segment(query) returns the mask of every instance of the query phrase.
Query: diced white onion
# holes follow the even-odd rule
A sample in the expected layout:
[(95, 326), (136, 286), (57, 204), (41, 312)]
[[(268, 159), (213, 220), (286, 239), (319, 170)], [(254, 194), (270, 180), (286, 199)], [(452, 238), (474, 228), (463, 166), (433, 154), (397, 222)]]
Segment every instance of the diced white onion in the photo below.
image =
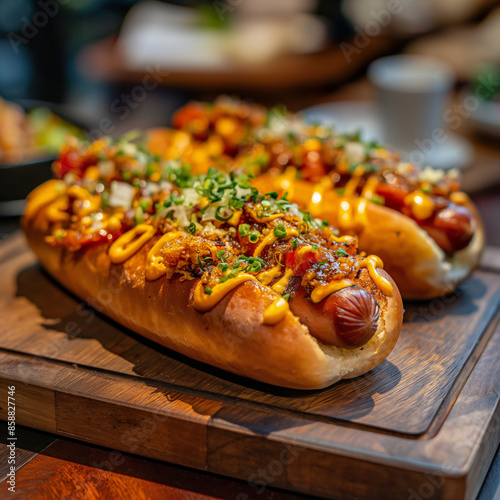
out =
[(182, 206), (176, 206), (175, 215), (175, 217), (179, 225), (180, 226), (184, 228), (188, 227), (190, 223), (190, 219), (189, 215), (190, 215), (187, 208), (181, 205)]
[(434, 169), (427, 165), (419, 174), (419, 182), (426, 182), (432, 184), (436, 184), (441, 181), (445, 174), (443, 170), (438, 169)]
[(195, 189), (191, 188), (186, 188), (181, 192), (184, 197), (185, 202), (184, 200), (185, 205), (191, 207), (196, 205), (200, 203), (201, 199), (200, 195), (197, 193)]
[(216, 219), (215, 215), (217, 207), (214, 205), (212, 205), (207, 208), (203, 214), (202, 219), (202, 221), (214, 220)]
[(99, 161), (97, 165), (98, 170), (101, 177), (106, 177), (110, 176), (114, 173), (115, 169), (115, 164), (111, 161), (107, 160), (105, 161)]
[(251, 188), (241, 188), (240, 186), (236, 186), (236, 197), (239, 199), (243, 199), (249, 195), (251, 194)]
[(146, 188), (145, 188), (148, 193), (148, 194), (152, 195), (158, 193), (160, 190), (160, 186), (158, 183), (152, 182), (146, 182)]
[(344, 147), (345, 154), (347, 159), (350, 163), (355, 164), (362, 162), (365, 158), (366, 154), (364, 145), (358, 142), (347, 142)]
[(160, 180), (159, 186), (162, 191), (171, 191), (173, 188), (173, 184), (170, 182), (163, 180), (161, 182)]
[(111, 186), (111, 193), (109, 199), (109, 205), (113, 207), (122, 207), (126, 209), (131, 208), (135, 192), (135, 188), (130, 185), (126, 183), (116, 181), (112, 181)]

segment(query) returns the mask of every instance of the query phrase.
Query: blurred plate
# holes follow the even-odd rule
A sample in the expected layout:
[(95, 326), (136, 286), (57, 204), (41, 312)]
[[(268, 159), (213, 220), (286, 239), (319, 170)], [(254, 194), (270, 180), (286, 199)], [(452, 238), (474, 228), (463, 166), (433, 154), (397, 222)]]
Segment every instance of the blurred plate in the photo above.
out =
[[(24, 207), (24, 201), (27, 195), (36, 187), (52, 177), (51, 165), (58, 155), (42, 153), (39, 158), (32, 158), (23, 163), (3, 164), (0, 163), (0, 216), (16, 216), (22, 214)], [(27, 111), (34, 108), (43, 107), (50, 109), (52, 113), (60, 117), (64, 120), (75, 125), (84, 131), (90, 128), (82, 124), (80, 120), (74, 117), (71, 111), (63, 105), (34, 100), (13, 100), (13, 102), (21, 106)]]
[[(349, 101), (345, 102), (337, 102), (324, 104), (305, 109), (301, 112), (305, 119), (310, 122), (333, 126), (337, 134), (346, 134), (361, 131), (361, 139), (366, 142), (375, 141), (384, 143), (382, 127), (377, 115), (377, 109), (375, 103), (371, 101)], [(453, 168), (462, 169), (470, 165), (473, 159), (473, 148), (465, 138), (447, 131), (447, 139), (444, 143), (436, 144), (431, 153), (425, 159), (424, 164), (441, 169), (449, 169)], [(406, 159), (412, 152), (401, 152), (402, 159)]]

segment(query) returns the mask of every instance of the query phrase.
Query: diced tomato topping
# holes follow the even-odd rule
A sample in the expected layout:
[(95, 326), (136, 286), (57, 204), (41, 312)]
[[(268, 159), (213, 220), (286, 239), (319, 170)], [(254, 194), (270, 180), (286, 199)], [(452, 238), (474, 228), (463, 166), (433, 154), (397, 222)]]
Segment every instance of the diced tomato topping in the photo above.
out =
[(303, 276), (306, 272), (311, 266), (319, 261), (319, 256), (318, 252), (308, 251), (299, 256), (299, 251), (301, 247), (298, 247), (296, 250), (287, 252), (285, 259), (285, 265), (288, 267), (293, 269), (295, 276)]
[(75, 150), (71, 148), (63, 147), (59, 157), (54, 164), (54, 172), (57, 177), (61, 179), (70, 172), (75, 174), (77, 178), (81, 178), (86, 168), (97, 163), (98, 159), (96, 155), (85, 155), (83, 156)]
[(198, 139), (205, 139), (210, 123), (205, 109), (203, 105), (199, 103), (189, 103), (174, 114), (172, 121), (174, 128), (186, 131), (191, 133)]
[(107, 231), (102, 229), (93, 233), (83, 234), (77, 231), (72, 230), (68, 230), (63, 238), (54, 240), (56, 245), (65, 247), (71, 249), (77, 249), (88, 245), (105, 241), (112, 241), (122, 234), (124, 233), (123, 229), (113, 233)]

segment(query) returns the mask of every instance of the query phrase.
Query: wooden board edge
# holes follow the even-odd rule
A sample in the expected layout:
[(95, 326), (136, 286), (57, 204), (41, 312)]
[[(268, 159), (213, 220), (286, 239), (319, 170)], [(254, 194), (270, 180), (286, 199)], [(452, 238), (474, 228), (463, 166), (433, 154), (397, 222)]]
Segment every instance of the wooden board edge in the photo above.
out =
[[(442, 498), (452, 500), (472, 500), (479, 490), (500, 441), (500, 376), (487, 379), (492, 367), (500, 374), (500, 365), (498, 361), (500, 349), (500, 325), (497, 324), (491, 339), (481, 355), (440, 429), (428, 441), (420, 440), (405, 443), (397, 437), (379, 434), (376, 449), (361, 444), (370, 440), (370, 432), (357, 430), (359, 434), (353, 441), (358, 443), (358, 450), (348, 449), (349, 437), (344, 442), (330, 443), (331, 449), (327, 451), (324, 441), (327, 431), (321, 429), (322, 423), (315, 423), (316, 431), (295, 435), (295, 447), (307, 451), (287, 473), (272, 474), (280, 469), (279, 460), (280, 453), (290, 445), (291, 435), (276, 433), (264, 441), (270, 448), (263, 463), (258, 461), (256, 454), (262, 443), (258, 435), (239, 425), (238, 415), (225, 415), (221, 420), (218, 415), (209, 423), (208, 436), (208, 470), (215, 473), (231, 475), (247, 481), (262, 491), (262, 482), (285, 489), (327, 497), (331, 497), (333, 492), (340, 491), (339, 498), (351, 495), (363, 497), (359, 492), (358, 476), (348, 473), (349, 469), (356, 470), (357, 464), (363, 464), (364, 474), (370, 474), (375, 478), (365, 498), (376, 497), (387, 498), (388, 485), (385, 471), (391, 471), (390, 477), (407, 478), (400, 486), (395, 483), (394, 498)], [(335, 471), (344, 469), (345, 474), (343, 481), (339, 482), (336, 474), (326, 473), (324, 464), (328, 457), (329, 463), (335, 464)], [(473, 428), (464, 439), (456, 441), (472, 414), (474, 418)], [(302, 469), (308, 470), (312, 480), (307, 488), (300, 480)], [(379, 475), (373, 475), (373, 464), (378, 463)], [(244, 449), (243, 460), (234, 451), (238, 449)], [(350, 491), (343, 491), (345, 483), (350, 482)], [(344, 436), (354, 430), (345, 427), (343, 431)], [(248, 474), (248, 466), (253, 463), (253, 473)], [(494, 385), (484, 388), (485, 381)], [(287, 423), (299, 426), (299, 421)], [(484, 397), (486, 389), (489, 397)], [(476, 409), (480, 415), (474, 416)], [(267, 472), (267, 480), (262, 471)]]
[[(8, 386), (14, 384), (24, 410), (17, 410), (16, 422), (21, 425), (73, 438), (125, 452), (163, 460), (202, 470), (206, 470), (206, 427), (211, 415), (221, 407), (220, 403), (206, 401), (200, 398), (172, 392), (165, 393), (140, 381), (131, 379), (119, 380), (108, 379), (101, 393), (96, 395), (96, 374), (89, 370), (47, 362), (35, 363), (29, 356), (6, 354), (0, 360), (0, 388), (6, 396)], [(146, 410), (138, 402), (133, 400), (139, 397), (149, 404)], [(44, 408), (48, 416), (44, 419), (39, 418), (40, 408)], [(2, 407), (0, 418), (7, 421), (7, 414)], [(75, 387), (65, 389), (70, 383), (76, 383)], [(93, 390), (85, 395), (85, 386)], [(25, 368), (28, 364), (31, 370), (30, 376)], [(111, 392), (115, 394), (114, 399), (110, 397)], [(60, 380), (66, 380), (62, 386)]]

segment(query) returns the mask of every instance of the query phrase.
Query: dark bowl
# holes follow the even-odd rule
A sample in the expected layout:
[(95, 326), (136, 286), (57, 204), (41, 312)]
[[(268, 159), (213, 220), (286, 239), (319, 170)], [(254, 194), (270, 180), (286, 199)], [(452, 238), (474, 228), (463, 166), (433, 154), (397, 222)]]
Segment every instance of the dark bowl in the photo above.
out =
[[(24, 163), (12, 164), (0, 164), (0, 216), (14, 216), (22, 214), (26, 197), (34, 188), (52, 177), (51, 165), (58, 156), (45, 154), (37, 158), (31, 159)], [(84, 132), (90, 129), (90, 127), (81, 123), (81, 120), (74, 117), (70, 110), (65, 106), (42, 101), (28, 100), (13, 101), (20, 105), (27, 111), (34, 108), (41, 107), (46, 107), (66, 121), (75, 125), (80, 128)]]

